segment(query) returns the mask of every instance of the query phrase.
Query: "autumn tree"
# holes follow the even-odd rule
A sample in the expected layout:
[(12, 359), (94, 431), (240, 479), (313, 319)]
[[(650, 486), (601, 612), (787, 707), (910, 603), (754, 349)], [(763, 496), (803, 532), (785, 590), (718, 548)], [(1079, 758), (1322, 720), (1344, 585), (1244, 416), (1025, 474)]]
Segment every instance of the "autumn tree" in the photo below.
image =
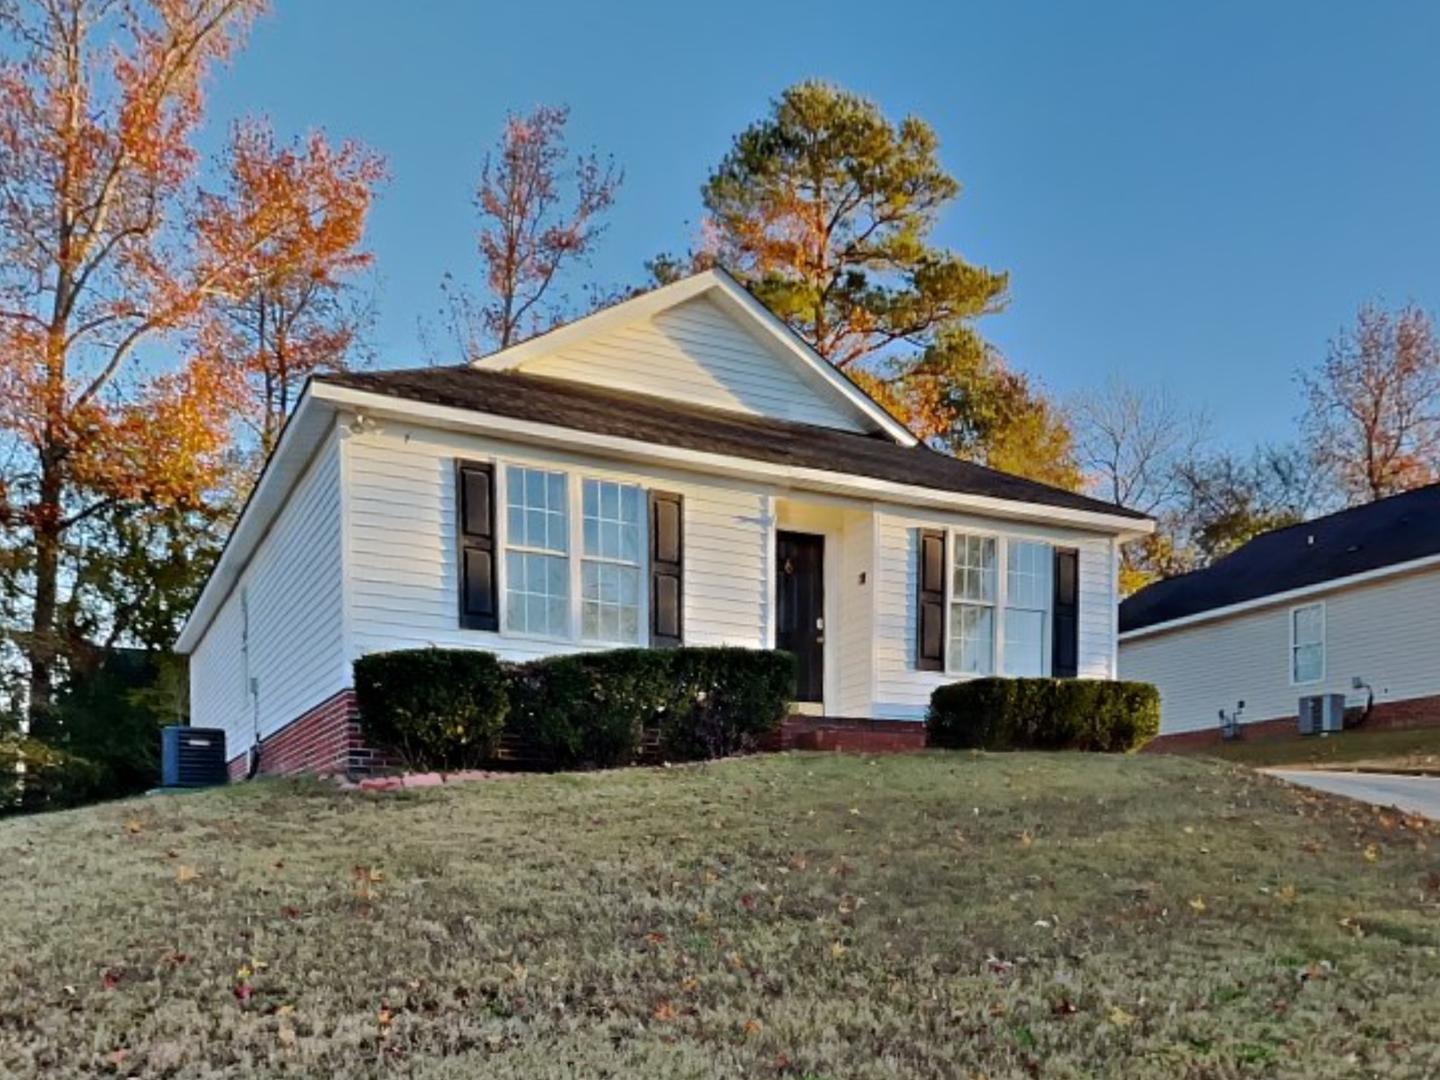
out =
[(1353, 327), (1342, 329), (1331, 342), (1325, 360), (1316, 369), (1299, 376), (1309, 406), (1301, 425), (1317, 462), (1331, 470), (1345, 499), (1352, 504), (1371, 501), (1437, 480), (1440, 475), (1440, 347), (1431, 317), (1413, 303), (1391, 312), (1374, 302), (1359, 308)]
[(1076, 456), (1068, 414), (1021, 373), (1011, 369), (1000, 354), (968, 327), (950, 326), (940, 330), (922, 353), (881, 366), (879, 374), (860, 368), (851, 374), (861, 386), (928, 443), (963, 459), (1066, 489), (1079, 489), (1083, 478)]
[(702, 189), (709, 243), (722, 263), (744, 280), (756, 296), (837, 367), (849, 370), (893, 344), (923, 347), (942, 326), (964, 324), (999, 309), (1005, 298), (1008, 276), (972, 264), (929, 241), (941, 213), (959, 195), (960, 187), (938, 161), (938, 140), (931, 126), (912, 116), (893, 124), (873, 101), (813, 80), (790, 87), (772, 105), (769, 115), (742, 131)]
[(362, 247), (367, 214), (385, 169), (380, 157), (352, 140), (333, 148), (319, 132), (291, 145), (280, 145), (268, 124), (251, 121), (235, 126), (224, 161), (225, 188), (202, 197), (205, 257), (235, 266), (232, 286), (208, 306), (199, 344), (244, 372), (249, 388), (245, 419), (255, 438), (249, 474), (253, 477), (273, 447), (305, 380), (315, 372), (345, 369), (361, 347), (370, 310), (355, 289), (355, 278), (372, 265), (372, 255)]
[(485, 288), (482, 298), (449, 277), (443, 284), (452, 328), (465, 355), (471, 359), (494, 348), (503, 348), (559, 320), (565, 314), (554, 290), (565, 268), (587, 261), (605, 228), (604, 216), (614, 201), (624, 176), (612, 161), (591, 153), (570, 153), (565, 136), (569, 108), (541, 105), (528, 114), (509, 114), (499, 141), (483, 162), (474, 202), (480, 219), (478, 247)]
[[(225, 476), (231, 419), (244, 404), (243, 373), (218, 351), (192, 347), (212, 302), (243, 296), (267, 242), (294, 226), (293, 208), (282, 202), (233, 217), (221, 213), (226, 199), (201, 197), (194, 137), (203, 116), (202, 87), (208, 72), (236, 49), (261, 5), (260, 0), (31, 0), (3, 8), (4, 58), (0, 63), (0, 430), (4, 467), (0, 499), (5, 597), (17, 619), (13, 638), (27, 659), (29, 708), (44, 711), (52, 700), (63, 643), (64, 588), (85, 578), (85, 530), (130, 506), (184, 513), (201, 505)], [(253, 232), (228, 228), (242, 217)]]
[(1102, 388), (1080, 395), (1072, 405), (1079, 463), (1095, 496), (1152, 515), (1158, 520), (1155, 533), (1122, 548), (1121, 584), (1123, 593), (1130, 593), (1157, 578), (1191, 569), (1180, 512), (1187, 491), (1181, 469), (1200, 455), (1208, 433), (1208, 422), (1203, 414), (1185, 407), (1163, 389), (1134, 387), (1112, 377)]
[(1177, 462), (1176, 471), (1182, 491), (1177, 509), (1169, 515), (1172, 526), (1182, 533), (1176, 545), (1185, 551), (1188, 564), (1205, 566), (1227, 555), (1260, 534), (1297, 523), (1331, 508), (1328, 481), (1305, 448), (1297, 445), (1261, 445), (1247, 455), (1228, 451), (1200, 455)]

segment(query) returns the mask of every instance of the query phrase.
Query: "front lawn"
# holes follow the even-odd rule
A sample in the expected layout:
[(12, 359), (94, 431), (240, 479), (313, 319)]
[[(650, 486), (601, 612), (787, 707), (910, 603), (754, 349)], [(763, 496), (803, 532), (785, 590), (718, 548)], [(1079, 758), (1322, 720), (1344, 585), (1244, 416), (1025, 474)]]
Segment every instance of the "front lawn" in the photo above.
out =
[(517, 779), (391, 795), (341, 793), (315, 783), (267, 782), (203, 794), (163, 796), (0, 824), (0, 1075), (399, 1075), (429, 1077), (770, 1077), (1426, 1075), (1439, 1074), (1440, 833), (1423, 823), (1305, 792), (1221, 762), (1163, 756), (991, 755), (934, 752), (886, 758), (783, 754), (695, 767)]
[(1379, 731), (1356, 730), (1323, 736), (1291, 736), (1286, 738), (1228, 742), (1207, 751), (1224, 759), (1256, 767), (1355, 768), (1440, 771), (1440, 728)]

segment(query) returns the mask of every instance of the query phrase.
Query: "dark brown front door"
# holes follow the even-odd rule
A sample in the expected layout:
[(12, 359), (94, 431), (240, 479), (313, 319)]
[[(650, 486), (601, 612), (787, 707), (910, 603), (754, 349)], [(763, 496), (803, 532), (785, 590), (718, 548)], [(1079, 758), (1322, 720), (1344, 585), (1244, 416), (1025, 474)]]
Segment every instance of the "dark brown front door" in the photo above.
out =
[(824, 536), (780, 531), (777, 538), (777, 648), (793, 653), (797, 662), (796, 701), (821, 702), (823, 698), (824, 644), (823, 562)]

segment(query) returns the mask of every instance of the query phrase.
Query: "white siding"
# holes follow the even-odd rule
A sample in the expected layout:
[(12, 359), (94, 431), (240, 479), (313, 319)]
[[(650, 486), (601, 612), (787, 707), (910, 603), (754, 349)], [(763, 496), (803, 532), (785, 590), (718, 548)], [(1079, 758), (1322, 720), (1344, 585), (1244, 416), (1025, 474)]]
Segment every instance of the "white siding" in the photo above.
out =
[(916, 601), (918, 562), (918, 528), (958, 527), (1000, 536), (1041, 540), (1079, 549), (1079, 676), (1086, 678), (1114, 678), (1115, 668), (1114, 610), (1116, 602), (1114, 566), (1109, 538), (1057, 529), (1001, 524), (982, 518), (957, 515), (911, 515), (881, 509), (877, 517), (877, 540), (875, 614), (875, 716), (886, 718), (922, 718), (934, 689), (957, 678), (944, 672), (918, 670), (915, 664)]
[(1246, 704), (1242, 720), (1252, 722), (1296, 715), (1299, 696), (1323, 692), (1350, 693), (1357, 704), (1364, 698), (1351, 690), (1352, 677), (1361, 676), (1375, 688), (1377, 703), (1440, 694), (1440, 571), (1431, 570), (1316, 596), (1325, 603), (1325, 676), (1322, 682), (1296, 686), (1289, 681), (1290, 611), (1310, 598), (1123, 642), (1120, 647), (1120, 673), (1123, 678), (1152, 682), (1161, 690), (1163, 734), (1215, 728), (1220, 708), (1231, 709), (1242, 699)]
[(547, 640), (463, 629), (458, 626), (455, 536), (454, 463), (457, 458), (532, 464), (679, 492), (684, 496), (684, 631), (687, 644), (766, 647), (769, 633), (768, 498), (765, 489), (735, 481), (714, 481), (633, 465), (598, 462), (520, 444), (389, 425), (381, 430), (345, 440), (347, 477), (350, 655), (427, 645), (483, 648), (515, 660), (573, 650), (581, 646)]
[[(253, 744), (257, 716), (263, 738), (348, 685), (349, 677), (344, 667), (339, 442), (333, 434), (320, 448), (191, 656), (191, 722), (198, 726), (219, 727), (227, 731), (227, 754), (233, 758)], [(249, 620), (248, 673), (242, 647), (246, 609)], [(252, 701), (247, 681), (254, 678), (258, 696)]]
[(874, 511), (846, 510), (840, 555), (841, 565), (838, 626), (827, 621), (827, 642), (833, 641), (839, 673), (837, 702), (828, 711), (842, 717), (867, 718), (873, 715), (874, 671), (874, 603), (876, 580), (874, 569)]
[(852, 408), (813, 375), (803, 373), (796, 360), (763, 343), (707, 298), (697, 298), (625, 327), (521, 364), (523, 372), (665, 397), (671, 400), (856, 431), (865, 430)]

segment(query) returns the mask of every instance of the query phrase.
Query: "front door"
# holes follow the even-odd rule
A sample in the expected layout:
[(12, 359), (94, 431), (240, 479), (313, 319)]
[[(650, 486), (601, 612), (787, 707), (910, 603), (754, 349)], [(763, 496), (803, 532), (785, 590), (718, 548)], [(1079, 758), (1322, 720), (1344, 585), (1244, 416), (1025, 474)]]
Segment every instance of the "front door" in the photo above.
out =
[(824, 536), (780, 531), (777, 537), (777, 648), (793, 653), (797, 662), (796, 701), (817, 703), (823, 700), (824, 651), (823, 557), (824, 553)]

